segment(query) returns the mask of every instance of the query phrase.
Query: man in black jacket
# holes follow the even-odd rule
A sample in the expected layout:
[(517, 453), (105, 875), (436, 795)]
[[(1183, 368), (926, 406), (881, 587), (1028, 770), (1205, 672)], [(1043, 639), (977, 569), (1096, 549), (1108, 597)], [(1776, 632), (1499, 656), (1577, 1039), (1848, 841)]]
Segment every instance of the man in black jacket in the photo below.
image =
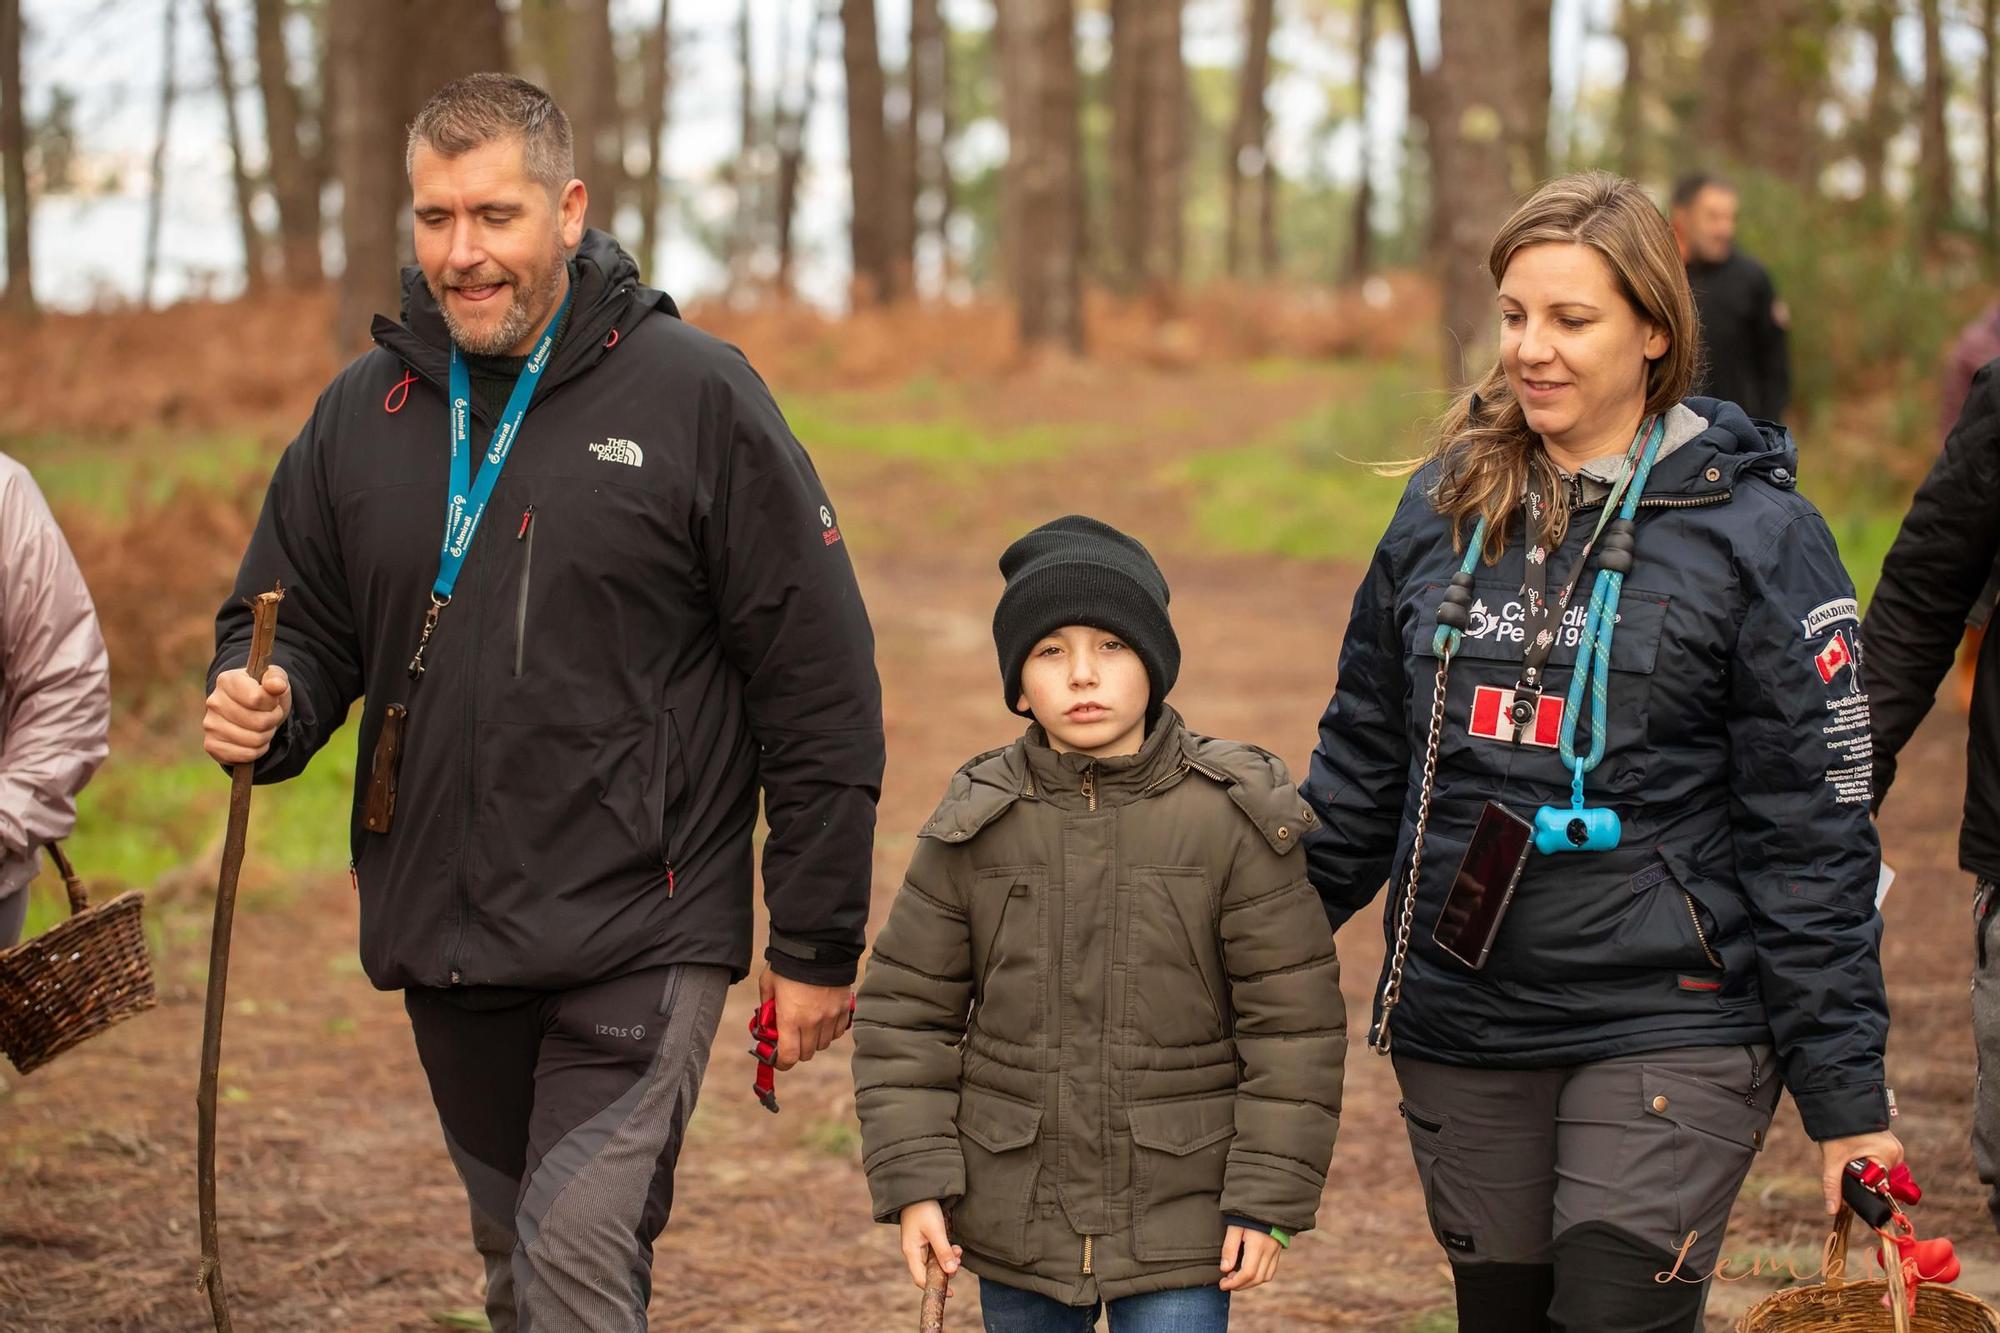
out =
[(1787, 338), (1789, 316), (1764, 266), (1734, 247), (1738, 197), (1732, 185), (1707, 175), (1692, 175), (1677, 183), (1672, 200), (1672, 222), (1699, 312), (1705, 356), (1697, 394), (1735, 402), (1753, 418), (1782, 423), (1790, 400), (1790, 371)]
[[(770, 830), (763, 865), (770, 924), (762, 991), (777, 1002), (780, 1068), (809, 1057), (844, 1031), (869, 898), (873, 822), (885, 752), (872, 635), (832, 505), (762, 382), (737, 351), (686, 326), (612, 239), (584, 228), (585, 184), (572, 178), (570, 126), (545, 93), (508, 75), (472, 75), (435, 93), (409, 131), (417, 268), (405, 272), (405, 322), (376, 318), (374, 348), (338, 375), (279, 464), (230, 602), (220, 611), (205, 728), (208, 753), (271, 782), (296, 775), (363, 698), (351, 833), (364, 967), (378, 988), (401, 989), (486, 1266), (492, 1327), (539, 1332), (643, 1326), (653, 1240), (667, 1220), (675, 1160), (729, 984), (748, 973), (752, 939), (752, 832), (761, 792)], [(250, 631), (245, 595), (285, 585), (273, 667), (260, 685), (243, 671)]]
[[(1940, 683), (1950, 668), (1963, 626), (2000, 554), (2000, 381), (1995, 362), (1979, 370), (1944, 449), (1920, 488), (1886, 561), (1865, 621), (1866, 675), (1872, 698), (1874, 799), (1879, 807), (1895, 777), (1898, 753), (1930, 709)], [(1989, 938), (1997, 895), (2000, 891), (2000, 635), (1987, 634), (1978, 657), (1969, 720), (1967, 786), (1959, 847), (1960, 867), (1974, 877), (1975, 966), (1973, 1015), (1980, 1070), (1973, 1136), (1976, 1161), (1996, 1224), (2000, 1227), (2000, 939)]]

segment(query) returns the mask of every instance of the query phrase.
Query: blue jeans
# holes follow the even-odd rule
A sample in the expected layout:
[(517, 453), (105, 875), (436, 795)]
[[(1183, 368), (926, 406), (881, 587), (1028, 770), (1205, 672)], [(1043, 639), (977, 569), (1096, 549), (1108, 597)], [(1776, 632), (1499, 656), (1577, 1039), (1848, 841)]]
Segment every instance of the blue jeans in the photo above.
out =
[[(1230, 1295), (1214, 1285), (1152, 1292), (1112, 1300), (1108, 1303), (1109, 1333), (1227, 1333)], [(986, 1333), (1085, 1333), (1096, 1328), (1100, 1305), (1086, 1307), (1070, 1306), (1044, 1295), (981, 1278), (979, 1290)]]

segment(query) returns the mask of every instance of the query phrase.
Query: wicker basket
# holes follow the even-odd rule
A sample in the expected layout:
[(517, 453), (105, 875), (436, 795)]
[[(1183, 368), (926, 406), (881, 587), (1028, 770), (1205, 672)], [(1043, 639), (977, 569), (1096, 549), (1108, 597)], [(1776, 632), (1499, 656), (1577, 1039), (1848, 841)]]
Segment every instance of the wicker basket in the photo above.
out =
[(59, 845), (47, 847), (64, 880), (72, 915), (40, 936), (0, 953), (0, 1048), (22, 1074), (29, 1073), (80, 1042), (127, 1017), (155, 1006), (157, 1000), (141, 916), (143, 895), (134, 890), (98, 906), (89, 906), (85, 890)]
[[(1844, 1267), (1852, 1211), (1843, 1205), (1836, 1223), (1831, 1256), (1841, 1256), (1842, 1264), (1828, 1264), (1829, 1271), (1820, 1285), (1789, 1288), (1773, 1293), (1748, 1310), (1735, 1326), (1739, 1333), (1890, 1333), (2000, 1333), (2000, 1314), (1980, 1299), (1948, 1285), (1921, 1283), (1913, 1317), (1904, 1314), (1900, 1266), (1891, 1270), (1895, 1277), (1843, 1280), (1839, 1270)], [(1893, 1279), (1896, 1290), (1892, 1309), (1883, 1303)]]

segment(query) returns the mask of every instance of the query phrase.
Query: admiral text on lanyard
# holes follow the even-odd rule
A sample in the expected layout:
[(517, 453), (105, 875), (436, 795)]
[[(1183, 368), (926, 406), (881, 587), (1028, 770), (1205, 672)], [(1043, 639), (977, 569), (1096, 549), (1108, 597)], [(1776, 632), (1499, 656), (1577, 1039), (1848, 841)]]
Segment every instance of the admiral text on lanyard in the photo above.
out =
[(452, 345), (449, 382), (451, 446), (449, 492), (438, 568), (418, 645), (407, 671), (414, 682), (425, 673), (424, 655), (443, 609), (448, 606), (470, 547), (500, 474), (518, 436), (521, 423), (551, 354), (574, 294), (573, 288), (549, 323), (521, 371), (489, 443), (475, 481), (471, 469), (471, 409), (469, 374), (456, 342)]

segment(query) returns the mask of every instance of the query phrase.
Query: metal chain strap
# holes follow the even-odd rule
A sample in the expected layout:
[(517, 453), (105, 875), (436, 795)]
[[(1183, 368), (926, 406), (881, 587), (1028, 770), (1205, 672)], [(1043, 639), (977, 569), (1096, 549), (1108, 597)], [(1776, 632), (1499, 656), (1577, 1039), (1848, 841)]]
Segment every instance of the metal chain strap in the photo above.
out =
[(1425, 836), (1432, 797), (1445, 705), (1448, 670), (1451, 655), (1448, 651), (1440, 654), (1417, 817), (1407, 881), (1400, 910), (1394, 950), (1381, 996), (1382, 1014), (1369, 1044), (1379, 1055), (1390, 1053), (1390, 1016), (1399, 1001), (1405, 962), (1410, 943)]

